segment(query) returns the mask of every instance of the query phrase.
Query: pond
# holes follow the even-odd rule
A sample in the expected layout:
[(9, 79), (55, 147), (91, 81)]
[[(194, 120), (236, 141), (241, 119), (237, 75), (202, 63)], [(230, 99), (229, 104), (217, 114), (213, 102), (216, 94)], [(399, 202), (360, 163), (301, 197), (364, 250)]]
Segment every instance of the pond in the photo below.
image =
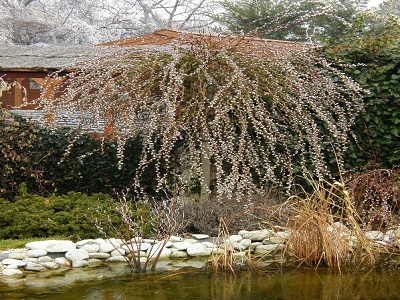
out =
[(63, 273), (44, 275), (14, 279), (0, 280), (0, 299), (89, 299), (98, 300), (131, 299), (171, 300), (182, 299), (214, 299), (218, 300), (243, 299), (365, 299), (400, 299), (400, 270), (368, 273), (352, 273), (340, 274), (336, 271), (324, 269), (305, 269), (299, 270), (241, 271), (233, 275), (229, 273), (214, 273), (202, 270), (191, 268), (170, 272), (156, 272), (144, 274), (129, 274), (126, 269), (112, 270), (106, 267), (102, 267), (89, 272), (81, 270), (68, 271)]

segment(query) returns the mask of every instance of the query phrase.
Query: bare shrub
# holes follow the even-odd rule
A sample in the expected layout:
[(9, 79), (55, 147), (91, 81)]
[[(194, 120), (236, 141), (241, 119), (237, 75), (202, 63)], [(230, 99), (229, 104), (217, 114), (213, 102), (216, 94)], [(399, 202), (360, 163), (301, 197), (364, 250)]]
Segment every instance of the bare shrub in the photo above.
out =
[(270, 190), (266, 195), (254, 197), (245, 200), (241, 199), (232, 200), (227, 198), (219, 199), (212, 199), (200, 201), (194, 197), (189, 197), (185, 200), (183, 209), (186, 222), (186, 226), (185, 231), (193, 233), (203, 233), (212, 236), (216, 236), (221, 232), (220, 224), (222, 218), (227, 230), (232, 233), (236, 233), (243, 229), (250, 230), (256, 230), (272, 224), (277, 225), (287, 225), (282, 213), (277, 212), (279, 206), (287, 197), (281, 188), (270, 188)]
[[(179, 198), (175, 197), (151, 204), (149, 200), (144, 199), (137, 201), (131, 200), (125, 192), (118, 196), (119, 201), (114, 203), (115, 210), (120, 217), (118, 223), (115, 222), (115, 217), (113, 218), (104, 211), (99, 211), (96, 221), (96, 225), (99, 230), (105, 237), (109, 237), (105, 232), (104, 227), (106, 226), (113, 232), (114, 236), (120, 239), (128, 250), (129, 254), (122, 253), (132, 271), (139, 272), (146, 272), (148, 269), (155, 270), (157, 264), (170, 236), (176, 234), (184, 227), (182, 208), (181, 202)], [(147, 243), (152, 243), (146, 254), (144, 254), (142, 244), (151, 237), (152, 241), (148, 240)]]
[(399, 221), (397, 216), (400, 206), (400, 171), (399, 167), (395, 168), (391, 170), (378, 168), (374, 166), (370, 166), (364, 170), (359, 172), (349, 174), (346, 178), (346, 182), (351, 200), (364, 222), (365, 223), (375, 228), (387, 228), (392, 226)]

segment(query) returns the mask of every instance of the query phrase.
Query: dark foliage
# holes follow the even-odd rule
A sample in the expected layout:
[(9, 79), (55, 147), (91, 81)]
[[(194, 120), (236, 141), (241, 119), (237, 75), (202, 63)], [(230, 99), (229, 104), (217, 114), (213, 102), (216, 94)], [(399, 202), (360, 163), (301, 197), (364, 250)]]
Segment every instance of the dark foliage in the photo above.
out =
[[(0, 197), (11, 199), (16, 195), (19, 184), (26, 182), (29, 192), (42, 195), (57, 194), (65, 194), (71, 191), (82, 192), (91, 194), (100, 192), (111, 194), (130, 186), (133, 180), (141, 151), (141, 143), (140, 138), (130, 138), (126, 144), (122, 169), (118, 168), (117, 146), (115, 142), (104, 141), (103, 143), (87, 134), (76, 139), (69, 154), (65, 155), (66, 150), (71, 143), (72, 136), (67, 129), (53, 129), (37, 126), (5, 110), (0, 110), (0, 168), (3, 175), (0, 179)], [(147, 186), (151, 186), (152, 178), (150, 170), (148, 175), (143, 178)]]
[(349, 36), (338, 44), (327, 47), (324, 51), (324, 55), (333, 59), (339, 68), (358, 82), (365, 90), (363, 97), (366, 109), (358, 116), (354, 130), (356, 139), (349, 147), (346, 159), (348, 169), (372, 164), (382, 168), (390, 169), (400, 164), (400, 87), (399, 83), (400, 75), (400, 25), (397, 20), (386, 24), (381, 33), (367, 34), (362, 37)]

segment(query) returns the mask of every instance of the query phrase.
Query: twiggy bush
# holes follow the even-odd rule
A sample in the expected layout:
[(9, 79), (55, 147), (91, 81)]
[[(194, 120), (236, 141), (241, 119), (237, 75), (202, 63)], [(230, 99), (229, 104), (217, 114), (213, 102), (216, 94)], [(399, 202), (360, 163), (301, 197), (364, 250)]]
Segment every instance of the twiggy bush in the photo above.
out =
[[(143, 135), (143, 150), (137, 173), (137, 182), (145, 169), (151, 165), (155, 166), (158, 189), (166, 188), (179, 177), (187, 186), (200, 185), (204, 196), (214, 191), (218, 197), (227, 197), (260, 194), (272, 183), (284, 185), (292, 182), (293, 174), (308, 168), (321, 175), (328, 173), (325, 151), (333, 146), (339, 154), (345, 151), (349, 129), (362, 106), (357, 84), (310, 51), (277, 51), (266, 43), (248, 52), (244, 50), (253, 42), (245, 37), (230, 37), (216, 41), (204, 37), (184, 43), (162, 48), (127, 48), (76, 66), (77, 71), (64, 77), (57, 74), (53, 75), (39, 102), (46, 114), (57, 114), (63, 111), (82, 111), (82, 128), (86, 124), (96, 125), (105, 119), (108, 135), (119, 140), (119, 158), (124, 156), (124, 145), (127, 136)], [(58, 81), (62, 82), (53, 91), (53, 84)], [(62, 96), (57, 92), (63, 90)]]
[(400, 167), (392, 169), (382, 169), (375, 166), (370, 166), (361, 172), (351, 173), (346, 177), (346, 183), (348, 187), (350, 197), (360, 216), (364, 222), (378, 229), (391, 227), (398, 222), (398, 216), (400, 205)]
[(265, 227), (266, 215), (268, 215), (267, 219), (272, 220), (274, 224), (287, 225), (280, 214), (278, 217), (275, 212), (272, 212), (278, 205), (283, 203), (287, 198), (285, 191), (278, 188), (270, 188), (270, 191), (262, 197), (255, 197), (245, 201), (235, 200), (224, 198), (217, 200), (212, 198), (208, 200), (202, 201), (193, 197), (185, 200), (183, 209), (185, 214), (186, 224), (186, 231), (193, 233), (203, 233), (212, 236), (218, 235), (220, 231), (220, 222), (221, 218), (225, 220), (225, 224), (229, 232), (238, 232), (243, 229), (250, 230), (256, 230)]
[(145, 199), (134, 201), (125, 193), (120, 193), (118, 201), (114, 203), (115, 212), (119, 215), (119, 219), (110, 218), (109, 212), (99, 209), (96, 221), (96, 225), (99, 231), (106, 237), (117, 237), (122, 241), (125, 247), (124, 252), (128, 251), (127, 255), (123, 254), (131, 270), (135, 272), (145, 272), (149, 269), (154, 270), (171, 235), (178, 234), (185, 224), (183, 218), (181, 201), (177, 196), (160, 202), (152, 203)]

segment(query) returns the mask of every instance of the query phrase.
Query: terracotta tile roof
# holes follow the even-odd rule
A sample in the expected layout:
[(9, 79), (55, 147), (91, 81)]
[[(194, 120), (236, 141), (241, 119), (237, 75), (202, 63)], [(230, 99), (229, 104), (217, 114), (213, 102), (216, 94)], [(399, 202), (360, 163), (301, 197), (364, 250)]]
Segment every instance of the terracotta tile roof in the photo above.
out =
[(126, 39), (116, 40), (101, 44), (101, 46), (156, 46), (167, 45), (172, 43), (193, 45), (200, 41), (205, 41), (217, 43), (222, 47), (228, 44), (235, 47), (240, 51), (251, 53), (281, 53), (279, 54), (289, 53), (295, 50), (300, 50), (308, 47), (308, 45), (304, 43), (278, 40), (255, 38), (256, 37), (241, 37), (237, 36), (221, 35), (198, 33), (165, 29), (163, 30), (159, 30), (152, 33)]
[[(97, 45), (98, 46), (158, 46), (167, 45), (173, 43), (193, 45), (202, 40), (217, 43), (221, 46), (229, 44), (236, 47), (240, 51), (252, 53), (258, 53), (261, 51), (267, 53), (272, 52), (287, 53), (293, 50), (298, 50), (305, 47), (304, 43), (254, 38), (216, 35), (170, 30), (160, 30), (152, 33), (126, 39), (113, 41)], [(101, 51), (95, 46), (62, 46), (58, 45), (36, 46), (34, 45), (30, 46), (13, 45), (9, 46), (0, 46), (0, 70), (4, 71), (21, 70), (36, 70), (40, 71), (55, 70), (66, 67), (79, 62), (94, 58)]]

